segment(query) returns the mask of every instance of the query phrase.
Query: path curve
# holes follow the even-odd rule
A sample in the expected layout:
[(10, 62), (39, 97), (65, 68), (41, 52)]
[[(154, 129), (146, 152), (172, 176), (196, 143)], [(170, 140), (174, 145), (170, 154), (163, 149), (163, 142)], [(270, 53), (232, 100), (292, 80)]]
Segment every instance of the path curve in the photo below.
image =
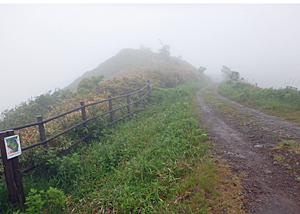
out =
[(239, 109), (247, 114), (251, 115), (255, 115), (257, 120), (261, 123), (261, 126), (268, 126), (268, 127), (278, 131), (279, 130), (281, 135), (284, 135), (284, 133), (288, 133), (291, 134), (286, 137), (291, 138), (289, 139), (296, 138), (296, 139), (300, 138), (300, 128), (298, 124), (290, 121), (285, 120), (281, 118), (275, 116), (271, 116), (263, 113), (257, 110), (247, 107), (243, 106), (243, 105), (233, 101), (220, 95), (217, 91), (218, 85), (215, 88), (214, 93), (217, 97), (230, 103)]
[[(231, 166), (233, 173), (248, 175), (242, 179), (243, 192), (247, 200), (244, 205), (244, 209), (252, 213), (293, 214), (300, 213), (300, 185), (290, 173), (284, 171), (282, 166), (274, 164), (274, 160), (268, 149), (264, 150), (261, 148), (276, 144), (279, 138), (299, 140), (300, 128), (297, 124), (264, 114), (259, 111), (249, 108), (243, 106), (219, 95), (216, 90), (217, 86), (214, 91), (215, 95), (233, 105), (244, 114), (251, 115), (251, 121), (247, 124), (241, 125), (240, 121), (237, 121), (217, 111), (204, 101), (202, 94), (210, 85), (200, 90), (196, 95), (198, 110), (202, 113), (203, 119), (200, 125), (205, 125), (210, 132), (209, 136), (213, 142), (213, 149), (214, 153), (217, 158), (226, 159)], [(277, 138), (271, 138), (272, 134), (276, 133)], [(249, 138), (251, 133), (255, 137)]]

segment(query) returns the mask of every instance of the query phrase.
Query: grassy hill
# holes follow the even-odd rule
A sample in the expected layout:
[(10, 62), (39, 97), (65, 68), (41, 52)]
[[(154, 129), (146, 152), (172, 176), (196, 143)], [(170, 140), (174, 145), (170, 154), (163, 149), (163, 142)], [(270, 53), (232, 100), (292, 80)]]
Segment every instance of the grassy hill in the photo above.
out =
[[(96, 68), (90, 71), (86, 72), (65, 88), (65, 90), (57, 90), (51, 94), (50, 92), (36, 97), (26, 102), (23, 102), (16, 107), (11, 109), (7, 109), (1, 113), (2, 120), (0, 120), (0, 130), (25, 124), (35, 122), (37, 115), (45, 115), (49, 117), (57, 114), (57, 112), (63, 112), (78, 107), (79, 101), (85, 101), (92, 102), (96, 100), (108, 98), (106, 93), (115, 96), (136, 90), (146, 83), (150, 79), (153, 87), (157, 88), (174, 87), (187, 81), (198, 80), (203, 78), (199, 76), (196, 68), (187, 62), (176, 57), (166, 57), (159, 53), (155, 53), (148, 49), (123, 49), (116, 55), (102, 63)], [(104, 80), (97, 84), (95, 88), (91, 88), (89, 94), (81, 94), (76, 92), (76, 88), (82, 79), (100, 76), (104, 75)]]
[[(85, 78), (79, 83), (84, 83), (85, 90), (81, 91), (59, 90), (52, 93), (43, 94), (28, 102), (24, 102), (15, 108), (2, 112), (2, 120), (0, 120), (0, 129), (7, 129), (35, 122), (37, 115), (42, 115), (43, 119), (47, 119), (79, 107), (82, 101), (87, 104), (106, 99), (109, 95), (113, 97), (130, 93), (141, 88), (150, 80), (152, 90), (158, 90), (166, 88), (172, 88), (185, 83), (202, 79), (197, 73), (197, 69), (188, 63), (178, 58), (164, 55), (147, 50), (140, 50), (126, 49), (121, 51), (115, 56), (103, 63), (97, 68), (89, 73), (85, 73), (82, 77), (89, 75), (97, 75), (96, 71), (104, 71), (95, 78)], [(81, 119), (80, 112), (74, 112), (65, 116), (58, 120), (53, 120), (47, 124), (46, 133), (47, 137), (53, 136), (70, 127), (78, 123)], [(29, 127), (18, 131), (23, 137), (23, 146), (31, 145), (39, 140), (37, 127)], [(52, 141), (53, 146), (52, 151), (59, 152), (60, 148), (67, 148), (72, 142), (69, 135), (64, 135)], [(37, 151), (22, 156), (22, 167), (25, 168), (31, 165), (33, 159), (43, 157), (44, 151)], [(86, 109), (87, 117), (91, 118), (101, 113), (108, 111), (108, 106), (103, 103), (95, 108), (90, 108)], [(115, 101), (113, 106), (122, 106), (126, 104), (126, 99), (119, 102)], [(132, 102), (138, 99), (137, 95), (130, 98)], [(107, 75), (111, 77), (102, 80), (101, 75)], [(73, 131), (75, 135), (77, 136), (76, 131)], [(109, 118), (102, 118), (106, 120)]]
[(160, 53), (155, 53), (148, 49), (143, 50), (139, 49), (122, 49), (119, 53), (102, 63), (96, 68), (90, 71), (85, 72), (82, 76), (78, 78), (65, 88), (74, 91), (81, 80), (85, 78), (90, 78), (96, 76), (104, 75), (106, 80), (107, 79), (115, 77), (126, 76), (130, 75), (134, 73), (145, 72), (159, 71), (168, 70), (178, 70), (187, 71), (196, 74), (198, 70), (193, 66), (187, 62), (176, 57), (171, 57), (168, 59), (163, 58)]
[[(141, 104), (131, 105), (131, 112), (137, 109), (141, 111), (109, 127), (102, 129), (109, 121), (109, 115), (102, 117), (57, 138), (48, 143), (48, 148), (41, 146), (26, 151), (19, 157), (21, 170), (35, 164), (41, 165), (27, 173), (23, 174), (22, 178), (26, 200), (25, 206), (18, 207), (11, 204), (8, 199), (7, 189), (4, 182), (0, 183), (0, 213), (189, 213), (219, 213), (223, 210), (233, 213), (241, 213), (241, 205), (240, 184), (237, 179), (211, 157), (210, 146), (205, 129), (198, 124), (198, 114), (194, 98), (197, 91), (208, 84), (194, 66), (183, 60), (147, 50), (124, 49), (91, 71), (87, 72), (66, 88), (74, 90), (79, 82), (83, 81), (88, 86), (93, 85), (83, 92), (66, 90), (62, 90), (40, 96), (31, 101), (4, 113), (3, 125), (9, 127), (35, 121), (35, 115), (41, 114), (46, 119), (80, 106), (79, 102), (84, 100), (85, 104), (107, 99), (108, 95), (115, 96), (129, 93), (143, 87), (150, 79), (152, 89), (150, 102), (142, 109)], [(46, 124), (45, 129), (47, 138), (55, 135), (82, 121), (79, 110)], [(37, 127), (31, 127), (17, 131), (22, 137), (22, 147), (40, 141)], [(108, 111), (109, 107), (106, 102), (85, 108), (88, 119)], [(87, 130), (92, 135), (88, 143), (81, 143), (64, 154), (53, 159), (53, 155), (66, 148), (85, 135)], [(127, 104), (126, 98), (112, 101), (114, 108)], [(115, 120), (127, 114), (126, 110), (114, 113)], [(3, 168), (0, 162), (0, 178), (4, 181)], [(88, 77), (105, 75), (105, 80)], [(137, 100), (139, 94), (130, 96), (131, 101)]]
[[(207, 83), (195, 82), (196, 83), (183, 84), (173, 88), (166, 88), (154, 90), (151, 96), (151, 101), (141, 112), (130, 117), (114, 126), (103, 130), (88, 144), (83, 143), (70, 153), (63, 156), (48, 160), (46, 164), (22, 176), (23, 181), (26, 203), (23, 207), (14, 206), (8, 201), (7, 192), (4, 182), (0, 184), (0, 213), (156, 213), (222, 213), (225, 209), (229, 213), (244, 213), (241, 209), (242, 203), (241, 185), (236, 177), (228, 172), (226, 167), (220, 165), (211, 157), (210, 146), (205, 129), (199, 126), (197, 118), (198, 113), (194, 101), (195, 93)], [(41, 152), (37, 158), (41, 158)]]

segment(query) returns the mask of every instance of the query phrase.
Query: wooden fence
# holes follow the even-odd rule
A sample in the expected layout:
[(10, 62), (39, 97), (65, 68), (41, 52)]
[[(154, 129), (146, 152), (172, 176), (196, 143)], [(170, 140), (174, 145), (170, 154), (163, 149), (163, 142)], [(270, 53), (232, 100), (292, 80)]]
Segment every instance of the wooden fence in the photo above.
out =
[[(151, 90), (150, 86), (150, 82), (148, 79), (148, 83), (144, 87), (137, 91), (124, 95), (116, 97), (112, 97), (109, 95), (107, 99), (92, 103), (84, 104), (84, 102), (80, 102), (80, 107), (74, 109), (51, 118), (43, 120), (42, 116), (37, 116), (37, 122), (8, 129), (0, 131), (1, 158), (3, 163), (5, 177), (9, 194), (9, 198), (12, 203), (15, 204), (20, 202), (24, 204), (24, 198), (23, 187), (21, 177), (21, 172), (24, 173), (38, 166), (34, 164), (33, 165), (21, 171), (19, 165), (18, 157), (13, 158), (8, 160), (5, 148), (4, 138), (14, 135), (14, 131), (34, 126), (37, 126), (39, 131), (40, 142), (38, 142), (22, 148), (22, 152), (23, 151), (42, 145), (47, 148), (47, 143), (52, 140), (80, 126), (85, 125), (90, 121), (94, 120), (105, 115), (109, 114), (110, 118), (110, 123), (106, 124), (104, 128), (109, 126), (139, 111), (140, 109), (133, 111), (130, 110), (130, 106), (136, 103), (140, 103), (143, 99), (147, 97), (147, 101), (150, 102), (150, 94)], [(46, 137), (44, 124), (51, 121), (72, 113), (77, 111), (81, 111), (81, 115), (83, 121), (51, 137), (47, 138)], [(108, 102), (109, 111), (100, 114), (91, 118), (87, 119), (86, 112), (86, 108), (93, 105), (103, 103)], [(60, 155), (74, 146), (90, 137), (92, 133), (88, 133), (80, 139), (73, 143), (67, 148), (62, 150), (53, 157), (59, 156)], [(127, 105), (126, 105), (113, 109), (112, 101), (118, 99), (125, 97), (127, 98)], [(114, 112), (124, 108), (127, 108), (127, 114), (124, 116), (114, 121)], [(130, 103), (130, 96), (139, 93), (139, 99), (135, 101)], [(146, 91), (142, 97), (141, 95), (144, 90)]]

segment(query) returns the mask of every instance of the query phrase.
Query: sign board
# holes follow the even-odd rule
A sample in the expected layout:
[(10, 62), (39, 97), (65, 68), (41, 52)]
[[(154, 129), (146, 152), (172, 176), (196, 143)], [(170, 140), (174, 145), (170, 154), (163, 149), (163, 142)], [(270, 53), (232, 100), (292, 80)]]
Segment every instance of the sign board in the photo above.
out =
[(11, 159), (15, 157), (20, 156), (22, 154), (21, 147), (20, 139), (19, 134), (18, 134), (4, 138), (5, 147), (7, 155), (7, 159)]

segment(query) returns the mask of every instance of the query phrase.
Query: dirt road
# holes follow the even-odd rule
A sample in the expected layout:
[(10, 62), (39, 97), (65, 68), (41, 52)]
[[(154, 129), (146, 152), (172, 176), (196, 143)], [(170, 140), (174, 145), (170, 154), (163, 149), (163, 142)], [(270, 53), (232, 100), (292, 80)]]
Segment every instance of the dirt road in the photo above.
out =
[(216, 90), (217, 86), (215, 87), (214, 92), (215, 96), (233, 105), (236, 109), (234, 113), (226, 112), (221, 112), (203, 99), (202, 93), (210, 87), (208, 86), (197, 93), (196, 97), (198, 106), (198, 110), (202, 113), (203, 119), (200, 123), (206, 126), (209, 131), (209, 135), (213, 144), (213, 150), (215, 157), (227, 160), (228, 164), (231, 165), (232, 172), (238, 174), (241, 178), (245, 199), (243, 209), (251, 213), (289, 214), (300, 213), (300, 168), (299, 164), (300, 155), (289, 149), (289, 145), (299, 143), (300, 135), (300, 128), (297, 124), (275, 117), (266, 115), (256, 110), (251, 109), (229, 100), (219, 95)]

